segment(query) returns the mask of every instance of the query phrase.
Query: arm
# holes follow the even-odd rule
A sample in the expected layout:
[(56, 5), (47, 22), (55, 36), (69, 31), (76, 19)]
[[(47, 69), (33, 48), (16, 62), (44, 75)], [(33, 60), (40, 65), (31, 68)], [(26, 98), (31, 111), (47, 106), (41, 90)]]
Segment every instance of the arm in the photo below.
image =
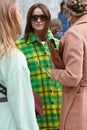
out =
[(60, 69), (52, 69), (52, 77), (57, 81), (61, 83), (62, 85), (67, 86), (77, 86), (82, 77), (83, 61), (83, 41), (81, 39), (81, 34), (79, 34), (79, 32), (72, 31), (72, 32), (67, 33), (65, 37), (61, 40), (64, 42), (65, 46), (64, 45), (63, 60), (65, 65), (65, 69), (64, 70)]

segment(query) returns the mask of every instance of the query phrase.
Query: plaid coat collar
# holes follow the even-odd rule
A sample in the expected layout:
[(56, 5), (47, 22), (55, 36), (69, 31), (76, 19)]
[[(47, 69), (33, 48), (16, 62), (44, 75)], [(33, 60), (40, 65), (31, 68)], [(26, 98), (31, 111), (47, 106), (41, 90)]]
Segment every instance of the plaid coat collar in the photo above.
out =
[[(36, 42), (34, 41), (38, 41), (38, 40), (34, 33), (33, 32), (29, 34), (29, 37), (27, 41), (28, 45), (30, 43)], [(54, 38), (52, 33), (49, 29), (48, 32), (47, 41), (49, 38), (49, 40)]]

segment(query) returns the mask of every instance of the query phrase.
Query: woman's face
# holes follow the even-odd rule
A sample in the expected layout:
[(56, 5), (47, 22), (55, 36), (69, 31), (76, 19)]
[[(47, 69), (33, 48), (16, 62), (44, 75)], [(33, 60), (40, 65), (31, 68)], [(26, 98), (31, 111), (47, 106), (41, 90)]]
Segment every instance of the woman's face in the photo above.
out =
[(46, 23), (47, 17), (40, 8), (35, 8), (32, 14), (31, 19), (31, 24), (35, 32), (36, 31), (42, 31), (44, 28)]

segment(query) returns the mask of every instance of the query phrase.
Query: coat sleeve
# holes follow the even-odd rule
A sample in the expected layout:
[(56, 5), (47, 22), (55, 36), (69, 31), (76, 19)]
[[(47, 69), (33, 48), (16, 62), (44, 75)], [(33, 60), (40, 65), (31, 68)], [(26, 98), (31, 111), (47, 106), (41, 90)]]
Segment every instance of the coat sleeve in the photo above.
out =
[(8, 103), (10, 107), (10, 111), (12, 112), (13, 116), (14, 120), (15, 118), (16, 125), (18, 130), (39, 130), (36, 119), (35, 110), (34, 101), (32, 91), (30, 79), (30, 73), (29, 71), (24, 57), (21, 57), (21, 63), (19, 63), (20, 61), (19, 59), (18, 64), (19, 64), (18, 67), (16, 63), (15, 70), (13, 70), (12, 74), (9, 75), (7, 83), (7, 93)]
[(83, 57), (84, 53), (83, 55), (84, 50), (82, 37), (80, 33), (77, 31), (78, 32), (74, 31), (69, 31), (62, 39), (63, 44), (65, 45), (63, 55), (63, 60), (65, 65), (65, 69), (64, 70), (60, 69), (52, 69), (52, 73), (51, 74), (54, 79), (59, 82), (64, 86), (77, 86), (80, 81), (82, 77), (83, 65)]

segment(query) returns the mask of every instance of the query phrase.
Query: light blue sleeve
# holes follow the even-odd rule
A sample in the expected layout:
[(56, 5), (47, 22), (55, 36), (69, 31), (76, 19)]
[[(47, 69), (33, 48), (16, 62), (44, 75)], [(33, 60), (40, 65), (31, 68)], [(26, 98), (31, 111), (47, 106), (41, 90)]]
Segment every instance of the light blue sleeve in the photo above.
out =
[(19, 58), (19, 63), (20, 62), (18, 66), (17, 65), (17, 64), (13, 66), (15, 66), (15, 70), (13, 70), (12, 74), (9, 75), (7, 79), (7, 93), (8, 103), (10, 107), (10, 109), (12, 113), (13, 117), (15, 120), (17, 127), (18, 130), (39, 130), (36, 119), (35, 110), (34, 101), (32, 91), (30, 79), (29, 73), (30, 73), (27, 67), (27, 64), (24, 57), (20, 57), (22, 58), (21, 62)]

